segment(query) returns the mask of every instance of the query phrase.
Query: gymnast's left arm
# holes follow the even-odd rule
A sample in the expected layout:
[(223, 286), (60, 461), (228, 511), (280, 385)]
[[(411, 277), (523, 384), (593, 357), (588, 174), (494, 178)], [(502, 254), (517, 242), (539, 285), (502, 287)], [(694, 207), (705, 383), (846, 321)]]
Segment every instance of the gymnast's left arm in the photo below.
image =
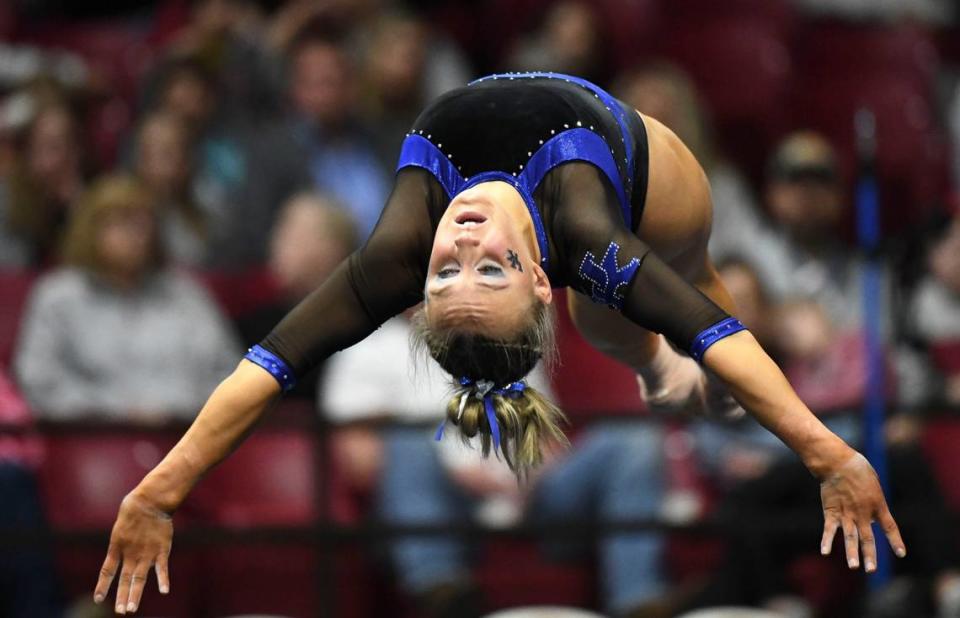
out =
[(821, 553), (829, 554), (836, 531), (842, 528), (847, 561), (850, 568), (858, 568), (862, 562), (866, 571), (874, 571), (878, 560), (870, 522), (878, 521), (896, 554), (902, 557), (906, 551), (896, 524), (889, 511), (875, 471), (866, 459), (823, 425), (798, 397), (779, 368), (743, 326), (681, 277), (637, 239), (623, 238), (625, 255), (638, 255), (640, 263), (625, 293), (622, 311), (636, 323), (662, 333), (678, 347), (686, 351), (724, 382), (736, 400), (763, 425), (798, 454), (808, 469), (820, 482), (824, 520)]
[(876, 551), (871, 522), (878, 521), (895, 553), (900, 557), (905, 556), (906, 550), (896, 523), (887, 506), (877, 475), (867, 460), (824, 426), (797, 396), (781, 371), (748, 331), (741, 331), (717, 341), (704, 352), (702, 363), (725, 382), (733, 395), (756, 419), (797, 453), (810, 471), (820, 482), (824, 521), (820, 552), (829, 555), (836, 531), (842, 529), (847, 561), (850, 568), (859, 568), (861, 552), (865, 570), (870, 572), (876, 569)]
[(876, 550), (870, 522), (878, 521), (896, 554), (903, 557), (906, 550), (895, 522), (889, 511), (876, 474), (866, 459), (823, 425), (798, 397), (779, 368), (743, 326), (683, 279), (638, 240), (625, 239), (629, 251), (643, 256), (637, 271), (626, 292), (622, 311), (635, 322), (664, 334), (676, 345), (689, 353), (724, 382), (736, 400), (763, 425), (798, 454), (808, 469), (820, 482), (824, 520), (821, 553), (829, 554), (837, 530), (842, 528), (847, 561), (850, 568), (859, 568), (861, 555), (865, 571), (876, 569)]
[(826, 428), (801, 401), (778, 368), (744, 326), (684, 279), (623, 225), (616, 202), (599, 182), (572, 185), (568, 182), (564, 192), (569, 202), (555, 217), (553, 235), (563, 253), (571, 286), (597, 302), (609, 305), (640, 326), (663, 335), (679, 349), (684, 350), (720, 378), (737, 401), (768, 429), (795, 451), (820, 483), (825, 522), (820, 552), (828, 554), (838, 528), (843, 530), (848, 566), (859, 568), (861, 552), (866, 571), (876, 569), (876, 550), (870, 522), (879, 522), (896, 554), (902, 557), (906, 550), (895, 522), (888, 509), (877, 476), (866, 459)]

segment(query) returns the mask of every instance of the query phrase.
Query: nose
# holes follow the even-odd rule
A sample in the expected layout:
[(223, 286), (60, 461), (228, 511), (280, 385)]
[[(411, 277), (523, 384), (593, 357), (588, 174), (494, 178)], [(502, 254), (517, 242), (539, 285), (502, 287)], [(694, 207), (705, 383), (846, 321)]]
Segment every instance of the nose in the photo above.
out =
[(480, 243), (480, 239), (471, 234), (463, 232), (457, 235), (453, 242), (458, 249), (462, 249), (470, 247), (477, 247)]

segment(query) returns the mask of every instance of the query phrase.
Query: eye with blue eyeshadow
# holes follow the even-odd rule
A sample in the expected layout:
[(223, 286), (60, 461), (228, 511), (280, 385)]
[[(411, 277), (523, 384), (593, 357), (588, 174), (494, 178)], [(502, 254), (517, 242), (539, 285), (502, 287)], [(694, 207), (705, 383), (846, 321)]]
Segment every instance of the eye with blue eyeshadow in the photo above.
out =
[(455, 275), (459, 272), (459, 268), (453, 267), (448, 266), (443, 268), (437, 272), (437, 277), (441, 279), (445, 279)]
[(490, 275), (503, 276), (503, 269), (497, 265), (488, 264), (480, 267), (478, 270), (481, 274)]

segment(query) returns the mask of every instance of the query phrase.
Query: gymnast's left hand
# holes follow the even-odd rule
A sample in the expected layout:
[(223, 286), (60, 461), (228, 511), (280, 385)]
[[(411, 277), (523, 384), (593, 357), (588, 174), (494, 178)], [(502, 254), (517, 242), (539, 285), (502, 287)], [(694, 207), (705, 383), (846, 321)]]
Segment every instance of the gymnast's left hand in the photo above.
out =
[(115, 575), (120, 568), (115, 609), (118, 614), (132, 613), (136, 611), (151, 568), (155, 568), (160, 592), (166, 594), (169, 590), (168, 559), (172, 543), (173, 527), (171, 515), (153, 504), (135, 488), (122, 502), (112, 531), (107, 556), (102, 566), (93, 598), (99, 604), (105, 599)]
[(848, 567), (854, 569), (859, 567), (861, 553), (865, 572), (872, 572), (876, 569), (877, 557), (875, 541), (871, 525), (874, 521), (878, 522), (891, 546), (898, 557), (905, 557), (906, 550), (897, 525), (888, 508), (876, 473), (865, 457), (855, 452), (821, 477), (821, 497), (824, 515), (824, 528), (821, 543), (821, 554), (829, 555), (837, 531), (842, 530)]

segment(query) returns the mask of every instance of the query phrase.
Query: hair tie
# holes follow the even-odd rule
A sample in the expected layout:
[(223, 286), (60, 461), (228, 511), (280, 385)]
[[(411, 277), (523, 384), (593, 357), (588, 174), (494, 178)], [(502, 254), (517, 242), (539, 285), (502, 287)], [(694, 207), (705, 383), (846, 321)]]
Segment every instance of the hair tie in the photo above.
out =
[[(515, 398), (524, 392), (527, 386), (524, 380), (513, 382), (501, 388), (495, 388), (493, 381), (483, 380), (473, 381), (463, 376), (459, 381), (461, 386), (473, 388), (461, 395), (458, 414), (458, 423), (462, 415), (468, 398), (471, 393), (477, 398), (483, 400), (484, 408), (495, 446), (498, 450), (501, 445), (500, 431), (493, 404), (493, 395), (509, 396)], [(446, 419), (444, 419), (439, 426), (435, 435), (435, 440), (440, 441), (443, 436)]]

